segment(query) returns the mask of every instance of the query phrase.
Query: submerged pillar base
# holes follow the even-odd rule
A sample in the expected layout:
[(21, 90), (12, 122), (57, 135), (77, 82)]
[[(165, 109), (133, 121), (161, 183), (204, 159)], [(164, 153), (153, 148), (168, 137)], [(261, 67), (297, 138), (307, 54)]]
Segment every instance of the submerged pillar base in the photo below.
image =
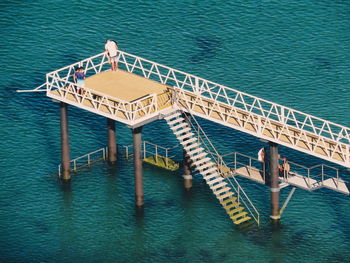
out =
[(279, 215), (274, 216), (270, 215), (270, 218), (273, 220), (280, 220), (281, 216)]
[(186, 190), (187, 190), (191, 189), (193, 184), (192, 183), (192, 178), (193, 178), (191, 174), (189, 175), (185, 175), (187, 174), (183, 175), (184, 182), (184, 186)]

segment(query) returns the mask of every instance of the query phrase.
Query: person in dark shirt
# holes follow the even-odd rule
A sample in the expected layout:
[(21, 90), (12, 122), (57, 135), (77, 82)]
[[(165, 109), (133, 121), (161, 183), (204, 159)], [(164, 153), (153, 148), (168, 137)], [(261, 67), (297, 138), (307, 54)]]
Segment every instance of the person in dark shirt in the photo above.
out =
[(84, 81), (86, 76), (84, 72), (83, 67), (78, 67), (75, 72), (73, 76), (74, 82), (79, 86), (77, 90), (80, 95), (82, 92), (81, 88), (79, 87), (85, 87), (85, 85)]

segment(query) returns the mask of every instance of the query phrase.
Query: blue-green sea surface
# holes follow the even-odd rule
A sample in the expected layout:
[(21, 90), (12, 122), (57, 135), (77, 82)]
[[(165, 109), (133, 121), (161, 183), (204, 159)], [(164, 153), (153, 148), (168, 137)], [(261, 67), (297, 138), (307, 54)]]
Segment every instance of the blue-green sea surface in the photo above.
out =
[[(144, 164), (145, 207), (143, 215), (136, 212), (134, 205), (134, 184), (132, 159), (127, 160), (120, 154), (117, 164), (113, 166), (100, 162), (77, 172), (69, 186), (61, 184), (57, 179), (57, 165), (60, 161), (59, 105), (41, 94), (27, 93), (16, 93), (16, 89), (32, 89), (45, 82), (45, 73), (70, 64), (103, 51), (105, 39), (116, 39), (122, 50), (254, 95), (345, 125), (350, 127), (350, 2), (339, 0), (308, 0), (300, 1), (246, 0), (226, 1), (194, 0), (172, 1), (119, 1), (63, 0), (17, 1), (2, 0), (0, 4), (0, 133), (1, 137), (0, 166), (0, 261), (5, 263), (18, 262), (311, 262), (350, 262), (350, 201), (348, 196), (326, 190), (320, 190), (311, 193), (298, 189), (284, 213), (279, 226), (272, 226), (269, 220), (269, 188), (249, 181), (241, 180), (244, 187), (261, 214), (262, 225), (240, 230), (235, 227), (201, 178), (195, 176), (191, 192), (184, 191), (181, 171), (169, 172)], [(107, 142), (105, 118), (69, 106), (69, 126), (71, 157), (77, 157), (105, 146)], [(221, 153), (236, 151), (255, 156), (263, 143), (256, 138), (204, 120), (199, 121)], [(162, 120), (143, 127), (143, 139), (166, 146), (174, 146), (177, 140)], [(321, 160), (281, 147), (281, 155), (306, 166), (317, 164)], [(128, 146), (132, 141), (130, 128), (117, 123), (117, 142)], [(281, 193), (281, 203), (285, 200), (290, 190), (287, 186)], [(350, 179), (345, 170), (345, 179)]]

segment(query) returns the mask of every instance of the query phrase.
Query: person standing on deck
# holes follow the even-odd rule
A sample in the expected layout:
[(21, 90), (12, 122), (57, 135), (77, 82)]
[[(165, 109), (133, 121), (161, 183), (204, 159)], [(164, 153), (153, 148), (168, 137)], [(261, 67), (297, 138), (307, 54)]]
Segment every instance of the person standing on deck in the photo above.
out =
[(266, 155), (265, 148), (261, 148), (258, 153), (258, 159), (261, 163), (262, 161), (262, 168), (261, 168), (263, 175), (265, 171), (266, 173)]
[(107, 40), (105, 46), (105, 50), (107, 53), (109, 57), (109, 60), (111, 65), (112, 71), (116, 71), (118, 69), (118, 65), (117, 56), (118, 46), (116, 42), (112, 40)]
[(82, 94), (82, 88), (86, 87), (85, 86), (85, 82), (84, 81), (86, 77), (83, 67), (78, 67), (75, 72), (73, 76), (73, 79), (74, 81), (78, 86), (77, 90), (78, 94)]
[(288, 176), (290, 172), (290, 165), (286, 158), (285, 157), (283, 158), (283, 162), (282, 166), (284, 179), (288, 179)]

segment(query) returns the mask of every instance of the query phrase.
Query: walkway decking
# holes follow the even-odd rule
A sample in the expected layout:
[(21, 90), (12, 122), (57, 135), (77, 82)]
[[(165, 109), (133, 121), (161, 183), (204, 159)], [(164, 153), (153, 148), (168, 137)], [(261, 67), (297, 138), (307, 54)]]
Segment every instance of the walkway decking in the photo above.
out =
[(100, 94), (108, 94), (109, 96), (117, 98), (124, 101), (131, 102), (147, 96), (153, 94), (161, 94), (167, 91), (168, 87), (160, 83), (122, 70), (118, 70), (116, 71), (110, 71), (102, 72), (98, 74), (88, 77), (85, 82), (86, 87), (96, 91)]

